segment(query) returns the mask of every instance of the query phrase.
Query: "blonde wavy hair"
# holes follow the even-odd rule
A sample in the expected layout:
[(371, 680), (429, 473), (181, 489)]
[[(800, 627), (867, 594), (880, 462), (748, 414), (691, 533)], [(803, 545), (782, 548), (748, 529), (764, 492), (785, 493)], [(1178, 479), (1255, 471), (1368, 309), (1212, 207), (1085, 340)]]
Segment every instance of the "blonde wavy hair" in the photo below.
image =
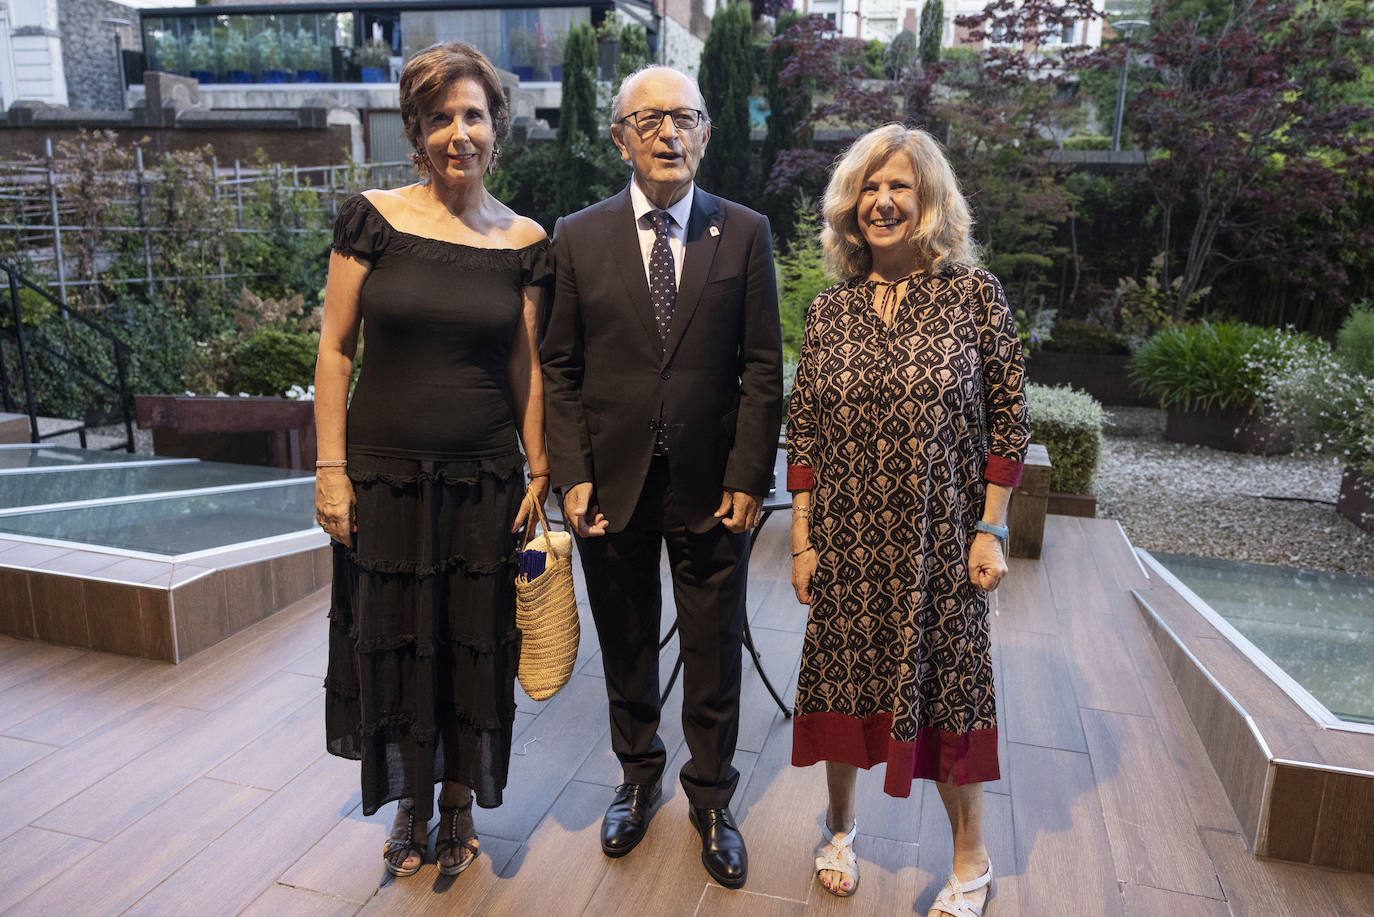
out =
[(858, 224), (857, 209), (865, 179), (898, 151), (910, 157), (917, 180), (916, 194), (920, 217), (908, 237), (918, 253), (915, 268), (934, 272), (950, 264), (974, 265), (977, 255), (970, 233), (973, 220), (950, 164), (935, 140), (925, 131), (891, 123), (867, 133), (854, 142), (837, 162), (820, 205), (824, 224), (821, 237), (827, 269), (846, 281), (866, 277), (872, 269), (871, 253)]

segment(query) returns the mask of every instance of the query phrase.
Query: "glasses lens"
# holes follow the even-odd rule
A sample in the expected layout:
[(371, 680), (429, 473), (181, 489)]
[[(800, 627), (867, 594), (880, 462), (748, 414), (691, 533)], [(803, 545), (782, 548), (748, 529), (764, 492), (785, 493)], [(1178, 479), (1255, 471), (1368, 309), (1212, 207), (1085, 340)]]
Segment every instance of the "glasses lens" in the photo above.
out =
[(694, 129), (699, 125), (700, 119), (700, 111), (689, 109), (677, 109), (671, 113), (674, 124), (679, 130), (689, 130)]
[(662, 122), (665, 113), (657, 110), (647, 109), (633, 113), (634, 123), (638, 130), (646, 133), (658, 130)]

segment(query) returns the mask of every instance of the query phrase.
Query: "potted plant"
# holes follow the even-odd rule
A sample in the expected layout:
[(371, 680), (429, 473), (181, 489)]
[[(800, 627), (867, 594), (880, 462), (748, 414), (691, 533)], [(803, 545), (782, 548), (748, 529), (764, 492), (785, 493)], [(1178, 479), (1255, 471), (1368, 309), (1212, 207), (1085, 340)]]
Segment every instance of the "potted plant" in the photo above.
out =
[(372, 39), (355, 48), (353, 55), (354, 64), (360, 68), (361, 81), (365, 83), (379, 83), (388, 81), (391, 55), (390, 46), (380, 39)]
[(226, 76), (226, 81), (230, 83), (252, 83), (253, 79), (249, 71), (248, 56), (249, 58), (247, 38), (239, 29), (229, 28), (219, 47), (221, 72)]
[(1262, 394), (1266, 374), (1276, 370), (1284, 332), (1240, 323), (1202, 323), (1192, 325), (1176, 325), (1159, 332), (1145, 342), (1130, 361), (1131, 375), (1141, 390), (1167, 411), (1166, 439), (1224, 450), (1268, 455), (1288, 452), (1293, 442), (1283, 419), (1269, 409)]
[(534, 79), (537, 43), (536, 38), (532, 31), (522, 26), (517, 26), (510, 31), (507, 37), (507, 53), (511, 71), (522, 81), (529, 81)]
[(169, 73), (183, 73), (183, 67), (181, 57), (181, 43), (177, 36), (170, 30), (162, 30), (154, 36), (154, 51), (156, 58), (156, 69)]
[(254, 37), (253, 48), (262, 82), (267, 83), (282, 83), (287, 81), (287, 74), (284, 68), (284, 57), (281, 37), (274, 27), (268, 26), (261, 31)]
[(187, 44), (186, 51), (186, 63), (191, 76), (203, 84), (215, 83), (215, 70), (214, 53), (209, 32), (204, 30), (197, 30), (192, 36)]
[(294, 69), (296, 82), (323, 82), (323, 71), (322, 60), (325, 50), (311, 33), (304, 29), (299, 29), (291, 40), (287, 64)]
[(619, 13), (612, 9), (606, 13), (602, 21), (597, 28), (599, 74), (602, 80), (612, 81), (616, 79), (616, 68), (622, 31), (624, 27), (624, 23)]
[(1153, 400), (1140, 394), (1131, 383), (1128, 366), (1130, 349), (1124, 335), (1091, 318), (1078, 319), (1060, 319), (1054, 324), (1052, 337), (1044, 341), (1039, 350), (1025, 354), (1028, 379), (1042, 385), (1072, 385), (1088, 393), (1102, 403), (1109, 405), (1145, 406), (1154, 404)]
[(1102, 405), (1090, 395), (1067, 385), (1054, 387), (1031, 383), (1025, 387), (1031, 421), (1031, 441), (1045, 445), (1051, 463), (1050, 484), (1047, 513), (1091, 517), (1095, 516), (1095, 497), (1091, 490), (1102, 448), (1102, 428), (1104, 417)]

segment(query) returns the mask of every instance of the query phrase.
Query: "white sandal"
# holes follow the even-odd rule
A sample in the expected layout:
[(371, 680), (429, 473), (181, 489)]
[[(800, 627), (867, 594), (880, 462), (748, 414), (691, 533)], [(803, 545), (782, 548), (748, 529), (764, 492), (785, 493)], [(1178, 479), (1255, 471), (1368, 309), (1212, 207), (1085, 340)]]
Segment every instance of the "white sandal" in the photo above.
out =
[(987, 901), (986, 896), (981, 907), (964, 897), (966, 893), (976, 891), (989, 885), (992, 879), (991, 866), (990, 861), (988, 867), (981, 876), (962, 884), (952, 872), (946, 884), (937, 896), (930, 910), (930, 914), (941, 913), (948, 914), (954, 917), (981, 917)]
[[(851, 896), (856, 892), (859, 881), (857, 860), (852, 848), (856, 833), (857, 822), (855, 821), (847, 833), (832, 834), (827, 825), (823, 825), (828, 842), (819, 855), (815, 857), (816, 876), (818, 884), (828, 892), (842, 898)], [(847, 890), (832, 888), (820, 881), (820, 873), (827, 870), (836, 872), (852, 883)]]

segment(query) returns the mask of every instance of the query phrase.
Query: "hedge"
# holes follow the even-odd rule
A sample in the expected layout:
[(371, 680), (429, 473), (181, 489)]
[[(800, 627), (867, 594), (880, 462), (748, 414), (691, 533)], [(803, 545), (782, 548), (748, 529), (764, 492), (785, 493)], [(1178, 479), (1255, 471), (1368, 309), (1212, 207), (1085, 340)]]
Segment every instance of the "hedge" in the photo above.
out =
[(1030, 383), (1026, 387), (1031, 423), (1031, 441), (1045, 444), (1052, 466), (1050, 487), (1052, 491), (1080, 494), (1090, 493), (1102, 446), (1103, 407), (1092, 396), (1068, 386), (1047, 386)]

